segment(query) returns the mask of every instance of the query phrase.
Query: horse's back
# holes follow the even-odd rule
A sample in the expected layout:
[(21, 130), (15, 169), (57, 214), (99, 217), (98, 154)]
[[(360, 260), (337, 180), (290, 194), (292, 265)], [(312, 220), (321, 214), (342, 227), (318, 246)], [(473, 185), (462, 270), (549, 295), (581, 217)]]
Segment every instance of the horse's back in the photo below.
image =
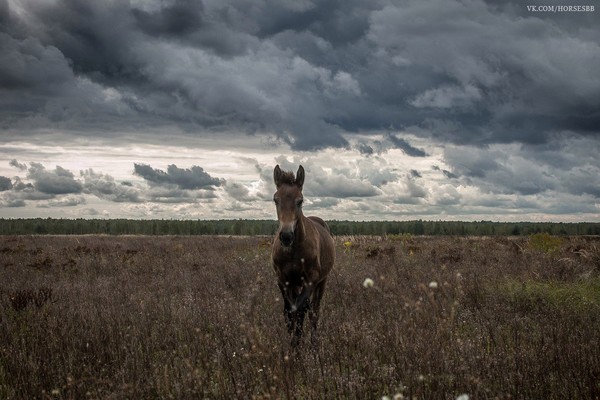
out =
[(329, 234), (330, 236), (331, 234), (331, 232), (328, 226), (324, 220), (319, 217), (313, 216), (309, 216), (308, 218), (313, 221), (319, 224), (325, 228)]
[(318, 217), (311, 216), (307, 218), (313, 222), (313, 224), (320, 237), (319, 239), (321, 252), (320, 256), (321, 262), (322, 267), (325, 267), (327, 274), (332, 267), (335, 261), (335, 244), (330, 230), (328, 226), (324, 220)]

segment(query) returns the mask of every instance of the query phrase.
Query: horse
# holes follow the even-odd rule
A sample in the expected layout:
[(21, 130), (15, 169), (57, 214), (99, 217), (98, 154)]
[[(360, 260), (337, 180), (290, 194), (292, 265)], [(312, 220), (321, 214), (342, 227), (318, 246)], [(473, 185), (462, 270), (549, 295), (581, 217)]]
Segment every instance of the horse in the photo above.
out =
[(320, 306), (329, 272), (332, 270), (335, 260), (335, 244), (329, 228), (321, 218), (312, 216), (305, 217), (302, 210), (303, 200), (302, 192), (305, 175), (304, 168), (300, 165), (295, 177), (293, 172), (283, 172), (278, 165), (274, 168), (274, 182), (277, 190), (273, 198), (276, 208), (279, 225), (273, 241), (272, 252), (272, 263), (284, 304), (284, 317), (293, 348), (299, 344), (303, 333), (303, 323), (307, 311), (312, 328), (311, 333), (312, 342), (316, 343), (317, 328)]

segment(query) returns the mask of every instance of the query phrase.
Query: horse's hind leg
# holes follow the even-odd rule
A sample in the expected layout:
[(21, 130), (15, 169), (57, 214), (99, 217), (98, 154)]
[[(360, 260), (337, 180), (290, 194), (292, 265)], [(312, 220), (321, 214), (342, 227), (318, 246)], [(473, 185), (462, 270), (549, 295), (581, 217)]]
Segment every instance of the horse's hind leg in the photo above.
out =
[(317, 284), (314, 290), (309, 312), (309, 317), (311, 324), (311, 339), (314, 345), (317, 341), (317, 328), (319, 316), (320, 306), (321, 301), (324, 291), (326, 283), (326, 280), (323, 280)]

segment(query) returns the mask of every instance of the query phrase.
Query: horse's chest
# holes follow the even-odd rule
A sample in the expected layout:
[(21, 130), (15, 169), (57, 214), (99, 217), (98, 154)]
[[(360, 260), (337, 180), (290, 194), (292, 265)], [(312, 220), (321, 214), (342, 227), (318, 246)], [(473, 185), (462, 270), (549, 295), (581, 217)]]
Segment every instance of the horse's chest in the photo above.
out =
[(308, 257), (303, 255), (294, 255), (283, 254), (276, 256), (273, 260), (275, 269), (282, 275), (300, 274), (304, 274), (316, 268), (316, 258), (312, 257)]

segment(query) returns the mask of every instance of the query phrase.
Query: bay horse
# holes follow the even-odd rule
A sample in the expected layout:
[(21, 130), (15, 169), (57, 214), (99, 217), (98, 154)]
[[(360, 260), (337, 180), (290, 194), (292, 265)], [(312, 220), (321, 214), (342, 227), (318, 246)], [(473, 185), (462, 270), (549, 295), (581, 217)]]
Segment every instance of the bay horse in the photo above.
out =
[(296, 346), (300, 343), (305, 315), (308, 311), (312, 328), (311, 335), (314, 343), (316, 339), (316, 334), (320, 305), (329, 272), (333, 267), (335, 259), (335, 246), (329, 227), (322, 219), (314, 216), (306, 217), (302, 213), (303, 196), (302, 192), (305, 174), (304, 168), (300, 165), (295, 177), (293, 172), (283, 172), (278, 165), (274, 168), (274, 181), (277, 190), (273, 198), (276, 208), (279, 226), (274, 238), (272, 250), (272, 264), (277, 277), (284, 304), (284, 316), (288, 331), (292, 337), (291, 346)]

